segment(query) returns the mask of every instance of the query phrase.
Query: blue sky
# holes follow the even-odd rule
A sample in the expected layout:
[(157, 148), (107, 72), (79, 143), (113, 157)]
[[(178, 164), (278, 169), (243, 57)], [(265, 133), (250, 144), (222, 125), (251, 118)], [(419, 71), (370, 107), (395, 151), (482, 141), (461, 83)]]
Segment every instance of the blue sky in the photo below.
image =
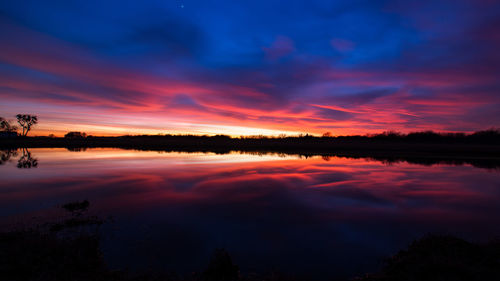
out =
[(9, 118), (20, 111), (38, 114), (41, 118), (39, 134), (47, 133), (51, 127), (62, 134), (66, 127), (81, 128), (99, 134), (180, 132), (244, 134), (248, 132), (269, 134), (307, 132), (359, 133), (389, 130), (413, 131), (417, 130), (472, 131), (500, 125), (500, 82), (500, 59), (499, 50), (500, 5), (495, 1), (441, 1), (253, 1), (249, 2), (231, 1), (5, 1), (0, 4), (0, 72), (4, 77), (0, 82), (0, 97), (6, 101), (0, 108), (0, 115)]

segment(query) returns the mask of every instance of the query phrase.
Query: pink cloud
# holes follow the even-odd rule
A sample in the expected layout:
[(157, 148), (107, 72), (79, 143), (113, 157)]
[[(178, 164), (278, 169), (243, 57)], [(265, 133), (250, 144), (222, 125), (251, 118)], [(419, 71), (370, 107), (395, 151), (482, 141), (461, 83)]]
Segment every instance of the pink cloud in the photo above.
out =
[[(14, 72), (4, 71), (0, 73), (1, 114), (8, 118), (22, 110), (38, 114), (44, 121), (34, 130), (35, 135), (59, 132), (85, 125), (119, 126), (129, 130), (132, 134), (145, 129), (172, 129), (171, 120), (179, 121), (177, 131), (187, 128), (183, 124), (207, 124), (214, 128), (225, 125), (294, 132), (322, 133), (329, 130), (335, 134), (372, 133), (390, 129), (404, 131), (467, 127), (481, 129), (496, 125), (498, 118), (472, 121), (466, 117), (469, 112), (481, 110), (482, 106), (500, 102), (495, 88), (484, 87), (495, 83), (497, 76), (485, 66), (471, 66), (482, 71), (469, 71), (466, 66), (462, 69), (444, 68), (436, 70), (344, 69), (323, 63), (320, 67), (300, 67), (308, 64), (288, 65), (270, 66), (265, 70), (254, 70), (242, 72), (227, 80), (193, 79), (179, 75), (174, 78), (123, 67), (112, 61), (100, 58), (84, 49), (63, 41), (25, 29), (9, 27), (17, 34), (0, 46), (0, 62), (43, 73), (57, 79), (48, 79), (44, 76), (27, 76)], [(296, 52), (293, 40), (279, 35), (271, 46), (264, 48), (267, 58), (275, 61)], [(352, 50), (355, 46), (349, 41), (342, 39), (334, 39), (330, 42), (334, 48), (345, 51)], [(367, 95), (362, 94), (381, 88), (396, 88), (393, 94)], [(178, 95), (187, 96), (188, 103), (172, 103)], [(425, 88), (429, 92), (421, 95), (411, 93), (412, 88)], [(343, 88), (355, 89), (348, 96), (335, 90)], [(72, 120), (65, 111), (82, 117)], [(110, 121), (108, 116), (115, 116), (118, 121)]]

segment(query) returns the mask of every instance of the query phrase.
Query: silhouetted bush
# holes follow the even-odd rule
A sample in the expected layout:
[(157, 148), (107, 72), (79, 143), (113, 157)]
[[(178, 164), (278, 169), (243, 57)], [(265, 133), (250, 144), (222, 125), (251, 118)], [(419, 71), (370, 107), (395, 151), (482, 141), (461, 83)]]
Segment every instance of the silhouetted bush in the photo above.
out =
[(367, 276), (355, 279), (361, 281), (394, 281), (398, 280), (415, 281), (425, 280), (430, 281), (440, 281), (444, 280), (465, 281), (499, 280), (500, 276), (500, 243), (496, 241), (484, 245), (471, 243), (461, 239), (451, 236), (430, 235), (418, 240), (414, 241), (407, 250), (403, 250), (387, 260), (384, 268), (379, 273), (369, 274)]
[(20, 232), (0, 233), (0, 273), (3, 280), (18, 281), (24, 281), (39, 280), (43, 281), (74, 280), (104, 280), (98, 277), (103, 275), (105, 268), (98, 245), (97, 237), (91, 236), (80, 236), (74, 239), (61, 239), (54, 235), (41, 233), (36, 231), (18, 231)]
[(62, 208), (72, 213), (80, 213), (85, 211), (89, 208), (90, 204), (88, 200), (81, 201), (83, 202), (78, 201), (67, 203), (63, 205), (62, 204)]
[[(61, 281), (108, 280), (111, 276), (102, 258), (102, 254), (99, 248), (99, 238), (96, 227), (89, 231), (84, 231), (90, 227), (102, 224), (103, 221), (95, 217), (74, 217), (56, 222), (44, 222), (31, 228), (0, 233), (0, 272), (1, 280), (18, 281), (30, 281), (34, 280), (45, 281)], [(74, 211), (85, 210), (89, 204), (87, 200), (79, 203), (71, 203), (63, 205), (66, 209)], [(73, 229), (77, 228), (80, 230), (67, 232), (69, 228)]]
[(207, 268), (203, 274), (205, 281), (233, 281), (239, 279), (239, 271), (238, 266), (234, 265), (231, 258), (227, 252), (223, 249), (216, 249), (213, 255)]
[(332, 137), (333, 136), (331, 132), (326, 132), (322, 134), (322, 137)]
[(86, 133), (82, 132), (78, 132), (74, 131), (72, 132), (68, 132), (64, 137), (68, 139), (73, 139), (84, 138), (86, 137)]

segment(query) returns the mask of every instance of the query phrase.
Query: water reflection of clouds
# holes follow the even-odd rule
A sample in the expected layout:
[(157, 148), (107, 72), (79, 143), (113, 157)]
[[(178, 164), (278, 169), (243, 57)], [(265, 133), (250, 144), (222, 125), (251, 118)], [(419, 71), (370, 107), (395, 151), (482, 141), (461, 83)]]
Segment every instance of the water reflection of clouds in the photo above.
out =
[[(104, 244), (106, 256), (117, 264), (132, 262), (131, 266), (142, 263), (132, 257), (154, 256), (180, 269), (198, 268), (216, 246), (228, 248), (242, 267), (274, 266), (301, 271), (332, 272), (352, 271), (360, 262), (359, 256), (376, 260), (404, 246), (412, 239), (427, 232), (442, 231), (466, 234), (474, 238), (483, 238), (500, 233), (500, 189), (500, 174), (467, 166), (428, 166), (400, 163), (388, 166), (378, 161), (332, 157), (327, 161), (320, 157), (302, 159), (263, 155), (233, 155), (166, 153), (109, 149), (91, 149), (81, 152), (72, 152), (61, 149), (31, 149), (31, 153), (43, 163), (37, 169), (21, 170), (10, 164), (0, 167), (0, 217), (39, 210), (70, 201), (88, 199), (94, 211), (115, 216), (120, 235)], [(309, 263), (303, 264), (303, 257), (307, 257)]]
[[(152, 205), (155, 201), (171, 201), (176, 204), (186, 201), (202, 203), (216, 202), (221, 203), (250, 201), (278, 193), (290, 200), (305, 204), (312, 208), (330, 209), (355, 207), (394, 208), (401, 210), (411, 210), (431, 206), (441, 209), (451, 207), (456, 208), (476, 205), (487, 206), (500, 193), (493, 187), (499, 185), (498, 173), (489, 173), (466, 166), (444, 166), (428, 167), (402, 163), (388, 167), (380, 162), (333, 157), (326, 161), (319, 157), (307, 159), (286, 158), (266, 155), (262, 156), (234, 154), (219, 155), (198, 153), (190, 154), (176, 153), (170, 154), (164, 153), (110, 149), (96, 149), (75, 153), (57, 149), (32, 149), (34, 153), (44, 165), (29, 175), (9, 167), (1, 167), (5, 175), (0, 186), (1, 198), (34, 198), (44, 185), (42, 194), (55, 196), (60, 193), (69, 195), (73, 192), (82, 194), (95, 193), (100, 201), (107, 197), (151, 200)], [(22, 186), (15, 191), (6, 186)]]

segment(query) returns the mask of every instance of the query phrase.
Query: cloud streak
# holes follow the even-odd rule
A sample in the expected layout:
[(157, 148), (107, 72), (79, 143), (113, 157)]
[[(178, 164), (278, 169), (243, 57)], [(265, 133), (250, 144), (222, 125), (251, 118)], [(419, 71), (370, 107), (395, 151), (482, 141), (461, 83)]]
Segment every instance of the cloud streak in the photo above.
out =
[[(109, 17), (111, 6), (86, 14), (80, 10), (96, 4), (91, 2), (80, 5), (59, 7), (61, 14), (49, 13), (50, 5), (41, 7), (34, 15), (20, 5), (9, 3), (0, 5), (0, 113), (8, 118), (20, 112), (31, 112), (40, 116), (41, 122), (34, 134), (46, 134), (53, 130), (59, 135), (68, 130), (88, 130), (89, 134), (156, 133), (259, 134), (299, 133), (306, 132), (320, 134), (328, 130), (335, 134), (368, 133), (390, 130), (413, 131), (417, 130), (472, 131), (500, 125), (500, 85), (497, 79), (500, 75), (499, 39), (495, 32), (500, 8), (496, 3), (461, 1), (452, 9), (446, 9), (447, 1), (413, 7), (398, 1), (370, 1), (354, 7), (337, 3), (315, 2), (320, 8), (305, 8), (299, 0), (272, 19), (273, 5), (261, 11), (249, 4), (245, 13), (240, 6), (229, 5), (211, 8), (202, 4), (190, 6), (190, 15), (197, 15), (197, 20), (172, 6), (147, 3), (140, 6), (115, 8), (113, 17)], [(441, 24), (439, 16), (446, 16), (451, 23)], [(362, 15), (372, 25), (357, 22)], [(40, 3), (27, 3), (36, 8)], [(63, 11), (73, 18), (63, 17)], [(344, 28), (333, 23), (344, 23)], [(462, 28), (458, 32), (453, 24)], [(352, 30), (346, 35), (343, 29)]]

